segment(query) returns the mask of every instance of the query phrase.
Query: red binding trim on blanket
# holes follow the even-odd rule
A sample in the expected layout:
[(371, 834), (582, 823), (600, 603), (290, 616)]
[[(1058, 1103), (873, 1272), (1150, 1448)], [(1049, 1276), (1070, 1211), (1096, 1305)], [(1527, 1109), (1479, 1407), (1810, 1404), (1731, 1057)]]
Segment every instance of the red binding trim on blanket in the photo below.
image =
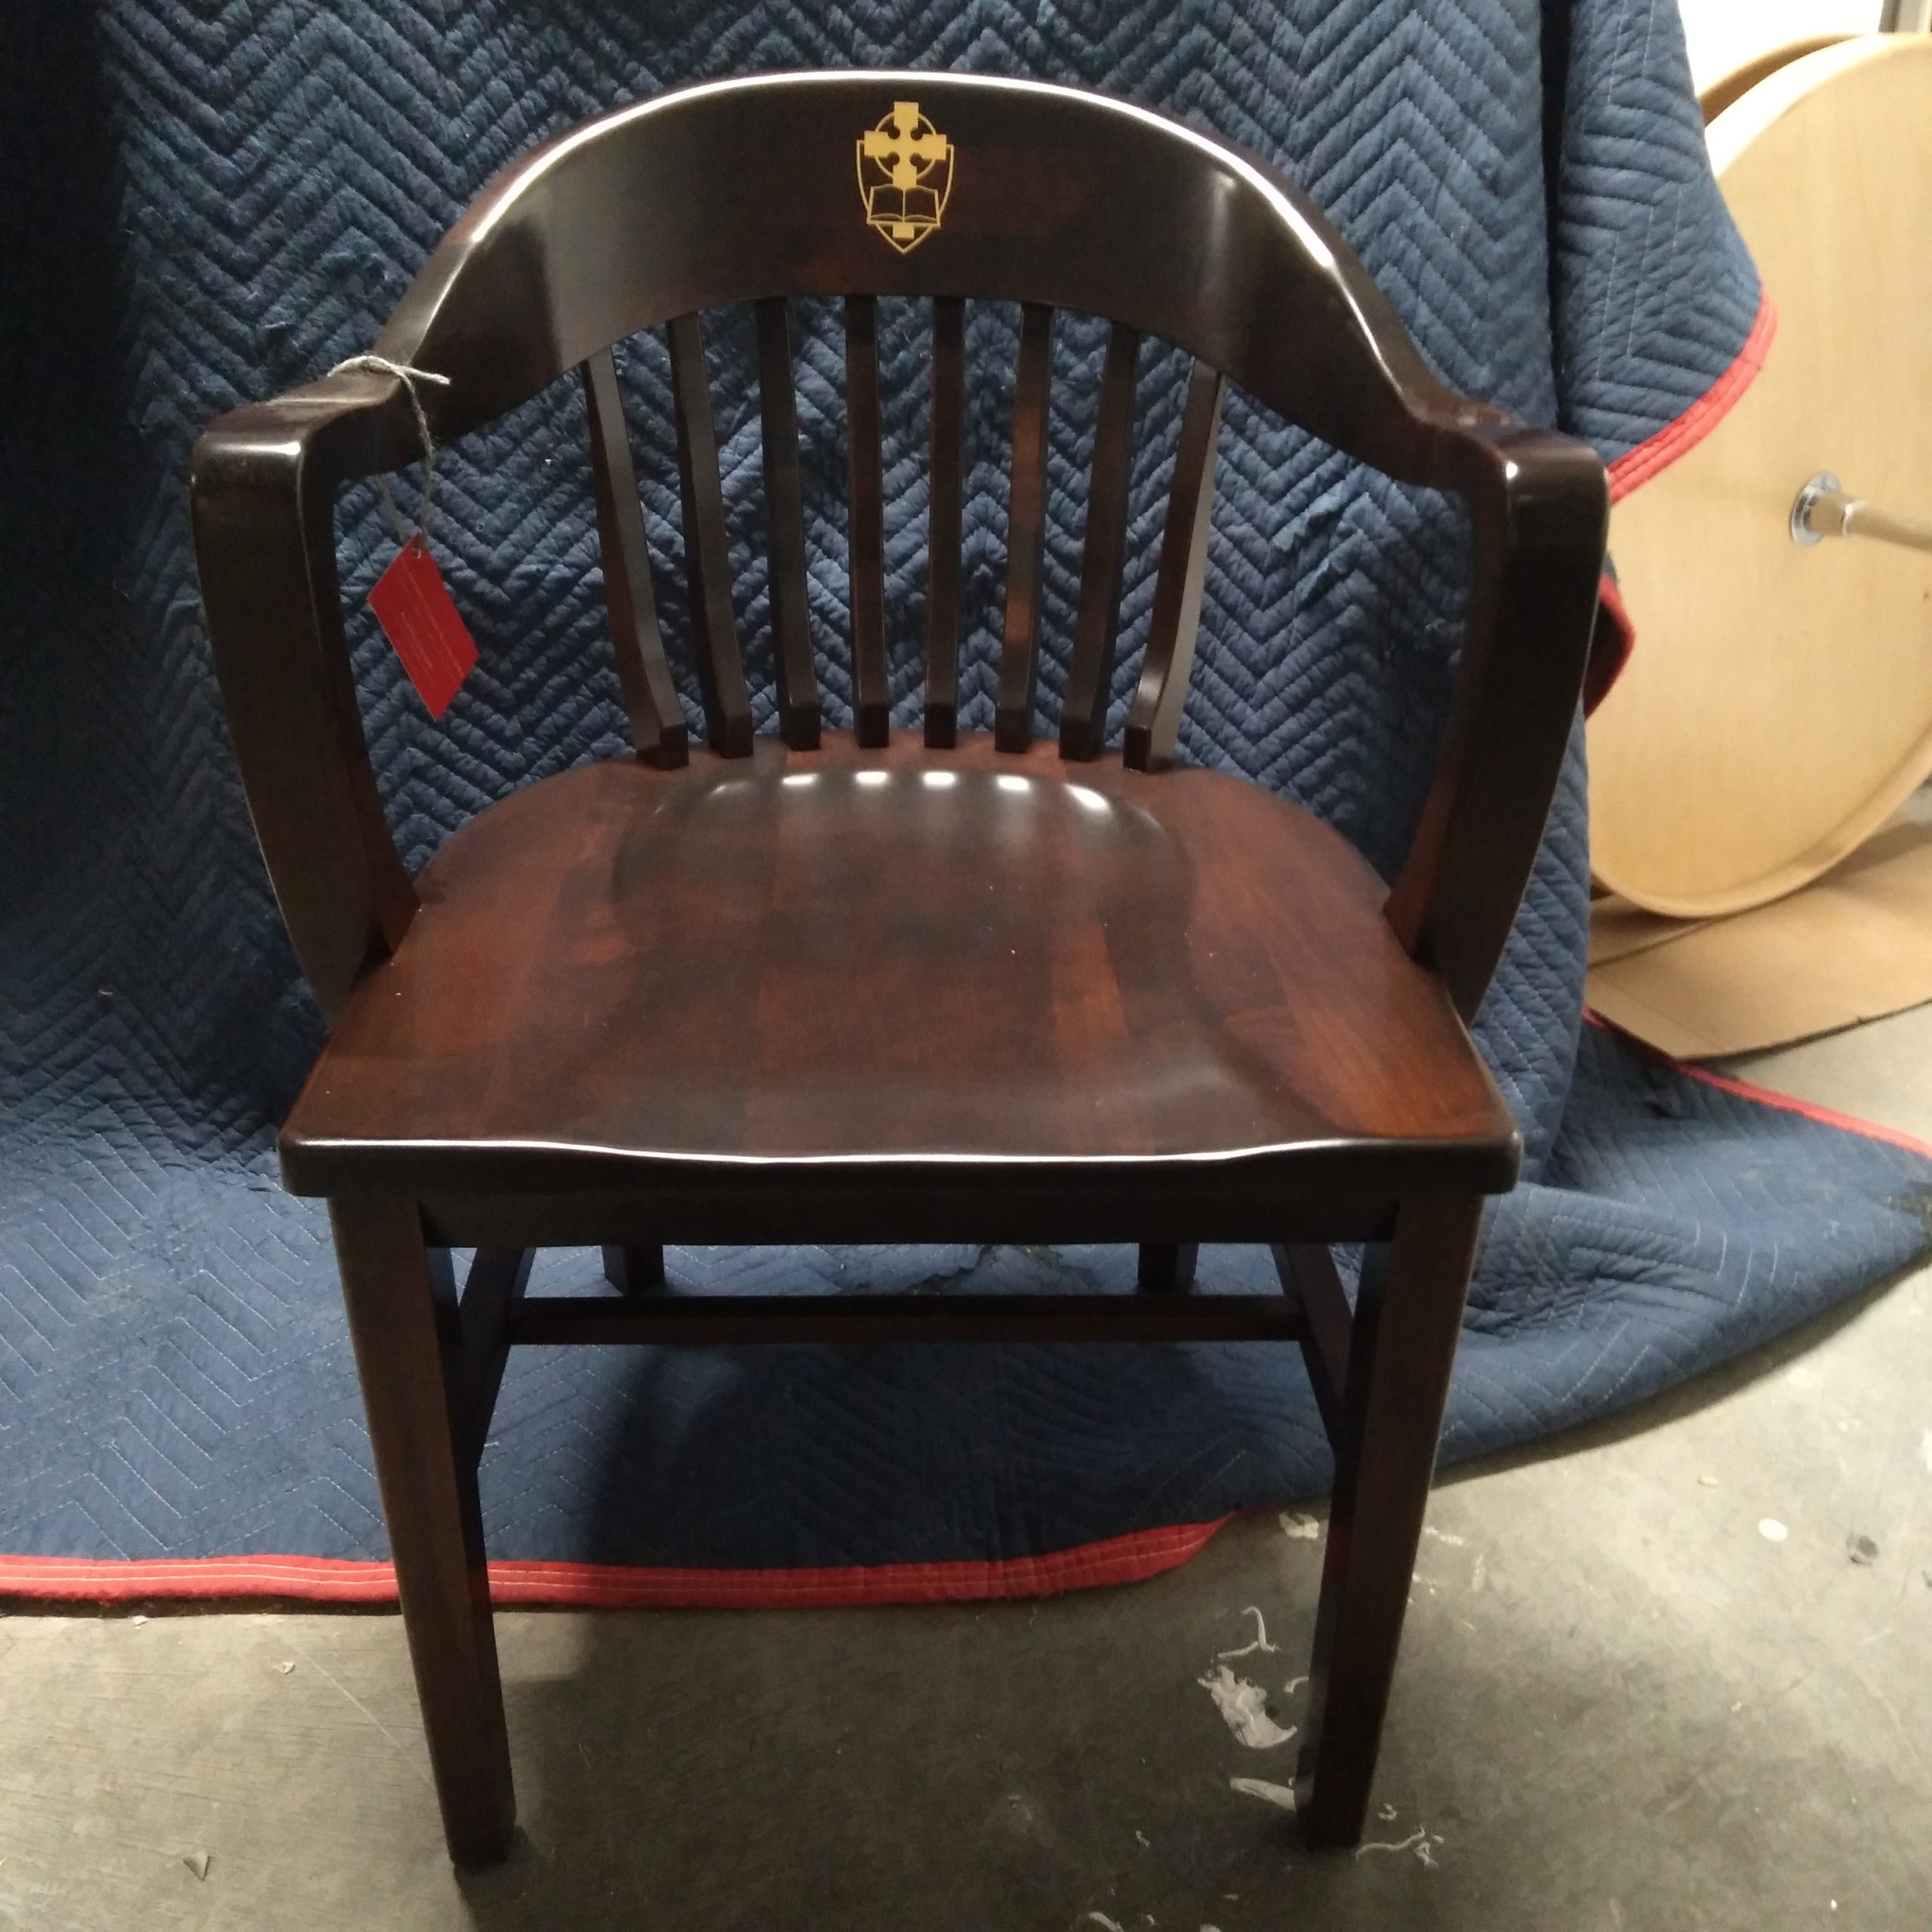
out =
[[(748, 1569), (643, 1567), (512, 1560), (489, 1564), (491, 1602), (502, 1607), (786, 1608), (1023, 1598), (1142, 1580), (1177, 1567), (1199, 1551), (1228, 1518), (1153, 1528), (1041, 1555), (995, 1561), (958, 1561), (867, 1566)], [(397, 1595), (394, 1571), (389, 1563), (277, 1555), (117, 1560), (0, 1555), (0, 1596), (103, 1603), (125, 1601), (283, 1599), (347, 1604), (392, 1604)]]
[(1709, 434), (1748, 388), (1763, 365), (1777, 328), (1777, 312), (1767, 291), (1763, 291), (1754, 323), (1734, 361), (1710, 388), (1672, 423), (1608, 465), (1611, 500), (1620, 500), (1687, 452)]
[(1593, 712), (1614, 685), (1629, 660), (1635, 643), (1635, 629), (1614, 579), (1606, 570), (1600, 577), (1598, 614), (1592, 632), (1583, 685), (1583, 700), (1586, 716)]
[(1641, 1056), (1667, 1066), (1693, 1080), (1779, 1110), (1794, 1113), (1839, 1130), (1893, 1145), (1932, 1159), (1932, 1144), (1901, 1131), (1851, 1115), (1678, 1059), (1616, 1026), (1590, 1008), (1584, 1009), (1583, 1020), (1599, 1030), (1614, 1034)]

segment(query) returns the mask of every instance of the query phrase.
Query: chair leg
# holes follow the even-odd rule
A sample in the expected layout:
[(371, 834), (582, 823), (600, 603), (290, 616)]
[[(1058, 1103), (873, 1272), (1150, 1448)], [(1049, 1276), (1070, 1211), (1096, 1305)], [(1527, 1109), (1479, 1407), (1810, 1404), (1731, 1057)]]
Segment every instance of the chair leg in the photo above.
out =
[(1310, 1670), (1308, 1713), (1295, 1780), (1298, 1809), (1307, 1838), (1315, 1845), (1350, 1846), (1360, 1841), (1420, 1538), (1483, 1206), (1480, 1197), (1419, 1197), (1401, 1205), (1392, 1243), (1366, 1256), (1349, 1350), (1345, 1396), (1335, 1435), (1336, 1475)]
[(451, 1403), (459, 1364), (454, 1286), (446, 1251), (427, 1250), (414, 1203), (395, 1200), (331, 1201), (331, 1217), (375, 1463), (445, 1835), (452, 1858), (461, 1865), (494, 1863), (509, 1851), (515, 1805), (488, 1590), (475, 1469), (460, 1452)]
[(666, 1286), (663, 1251), (661, 1245), (603, 1246), (601, 1252), (606, 1281), (623, 1293), (633, 1294), (660, 1291)]
[(1155, 1294), (1180, 1294), (1186, 1292), (1194, 1281), (1198, 1251), (1197, 1244), (1141, 1244), (1139, 1249), (1138, 1286), (1142, 1291)]

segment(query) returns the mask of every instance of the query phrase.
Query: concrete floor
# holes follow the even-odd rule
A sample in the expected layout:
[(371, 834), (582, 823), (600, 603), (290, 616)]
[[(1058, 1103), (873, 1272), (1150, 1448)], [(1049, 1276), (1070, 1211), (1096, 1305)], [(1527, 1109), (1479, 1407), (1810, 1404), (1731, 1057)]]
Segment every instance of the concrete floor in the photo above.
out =
[[(1199, 1680), (1264, 1624), (1270, 1644), (1230, 1661), (1294, 1723), (1319, 1550), (1271, 1516), (1231, 1527), (1183, 1571), (1143, 1586), (1030, 1605), (772, 1615), (508, 1614), (499, 1619), (525, 1836), (508, 1868), (458, 1878), (443, 1858), (399, 1625), (385, 1614), (11, 1617), (0, 1621), (0, 1925), (54, 1932), (160, 1928), (854, 1928), (1260, 1932), (1265, 1928), (1851, 1928), (1917, 1932), (1932, 1919), (1932, 1276), (1924, 1272), (1617, 1421), (1457, 1475), (1434, 1500), (1383, 1758), (1374, 1842), (1352, 1857), (1307, 1854), (1278, 1810), (1233, 1781), (1287, 1782), (1293, 1746), (1250, 1749), (1229, 1732)], [(1760, 1060), (1752, 1076), (1932, 1138), (1932, 1009)]]

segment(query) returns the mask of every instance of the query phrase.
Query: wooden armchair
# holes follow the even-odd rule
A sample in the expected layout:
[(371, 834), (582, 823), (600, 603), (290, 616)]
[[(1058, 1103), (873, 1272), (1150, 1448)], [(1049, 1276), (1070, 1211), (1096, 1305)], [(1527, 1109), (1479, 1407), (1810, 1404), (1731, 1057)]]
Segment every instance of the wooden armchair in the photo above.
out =
[[(392, 376), (344, 373), (221, 418), (196, 447), (192, 507), (206, 612), (248, 799), (285, 920), (332, 1033), (280, 1141), (288, 1186), (328, 1199), (448, 1844), (466, 1863), (506, 1852), (514, 1804), (482, 1551), (475, 1468), (508, 1348), (515, 1343), (1280, 1337), (1300, 1343), (1338, 1460), (1297, 1791), (1314, 1841), (1359, 1838), (1484, 1198), (1515, 1183), (1518, 1136), (1466, 1031), (1504, 943), (1540, 840), (1580, 690), (1607, 515), (1604, 472), (1589, 448), (1446, 392), (1336, 232), (1284, 178), (1252, 155), (1152, 111), (1058, 86), (926, 72), (835, 72), (702, 85), (625, 107), (553, 140), (497, 177), (436, 250), (375, 347), (448, 383), (422, 392), (437, 441), (460, 438), (575, 368), (586, 396), (608, 608), (637, 756), (550, 777), (478, 814), (412, 880), (386, 829), (359, 727), (338, 602), (331, 508), (338, 486), (419, 455), (410, 396)], [(1221, 773), (1169, 767), (1194, 648), (1223, 380), (1361, 460), (1467, 502), (1475, 582), (1445, 741), (1413, 847), (1392, 891), (1339, 835), (1294, 805)], [(1132, 1296), (703, 1299), (665, 1288), (664, 1242), (959, 1241), (1137, 1242), (1142, 1291)], [(956, 730), (964, 300), (1022, 303), (996, 732)], [(823, 731), (811, 641), (787, 296), (845, 298), (854, 734)], [(882, 295), (931, 300), (931, 469), (924, 731), (889, 731), (875, 304)], [(755, 737), (730, 600), (726, 528), (699, 311), (756, 303), (780, 737)], [(1064, 307), (1110, 320), (1084, 526), (1084, 570), (1057, 745), (1033, 740), (1052, 319)], [(660, 326), (669, 332), (705, 749), (691, 748), (660, 635), (611, 345)], [(1150, 334), (1195, 358), (1161, 549), (1151, 629), (1120, 752), (1103, 749), (1124, 549), (1136, 355)], [(1280, 1300), (1189, 1293), (1196, 1244), (1272, 1244)], [(597, 1244), (623, 1296), (524, 1299), (533, 1248)], [(1328, 1257), (1332, 1241), (1370, 1244), (1352, 1309)], [(460, 1301), (448, 1255), (478, 1251)]]

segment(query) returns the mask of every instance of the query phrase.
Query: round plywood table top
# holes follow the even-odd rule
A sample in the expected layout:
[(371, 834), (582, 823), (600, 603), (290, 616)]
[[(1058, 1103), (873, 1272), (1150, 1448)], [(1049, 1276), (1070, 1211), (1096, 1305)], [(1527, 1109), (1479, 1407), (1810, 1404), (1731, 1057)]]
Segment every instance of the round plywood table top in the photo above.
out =
[(1932, 770), (1932, 555), (1862, 537), (1794, 542), (1791, 512), (1801, 487), (1821, 472), (1835, 474), (1848, 494), (1903, 517), (1932, 521), (1932, 35), (1854, 37), (1791, 59), (1723, 106), (1707, 131), (1716, 174), (1779, 317), (1763, 370), (1707, 437), (1615, 506), (1610, 540), (1638, 640), (1629, 666), (1590, 723), (1593, 866), (1600, 884), (1641, 906), (1681, 917), (1712, 917), (1771, 900), (1817, 877), (1887, 820)]

